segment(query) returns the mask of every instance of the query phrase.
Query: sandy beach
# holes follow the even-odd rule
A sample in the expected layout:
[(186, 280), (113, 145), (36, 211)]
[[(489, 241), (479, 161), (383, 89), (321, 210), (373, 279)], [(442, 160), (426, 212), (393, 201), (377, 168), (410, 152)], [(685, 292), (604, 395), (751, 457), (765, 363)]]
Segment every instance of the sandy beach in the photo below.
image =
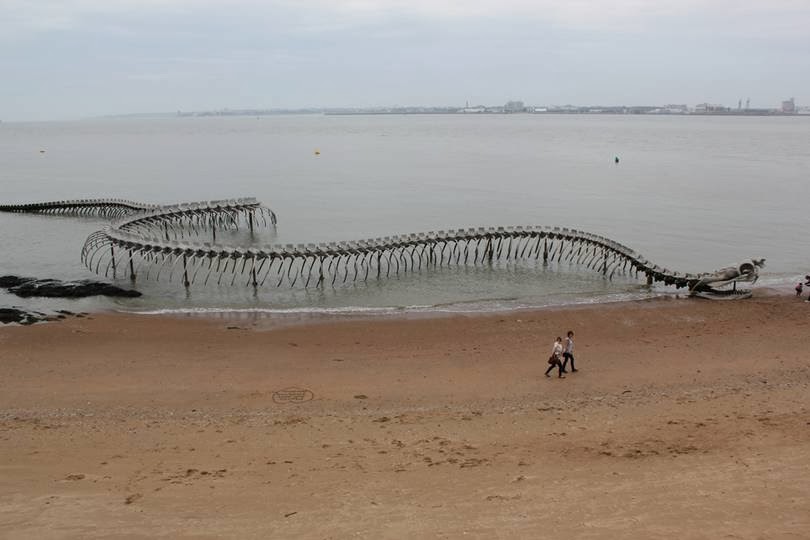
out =
[[(810, 305), (784, 292), (759, 291), (751, 301), (727, 302), (675, 299), (524, 312), (435, 318), (328, 321), (282, 328), (258, 321), (101, 314), (32, 327), (0, 327), (0, 537), (10, 539), (113, 538), (706, 538), (769, 539), (810, 537)], [(578, 372), (561, 379), (543, 376), (553, 338), (574, 330)]]

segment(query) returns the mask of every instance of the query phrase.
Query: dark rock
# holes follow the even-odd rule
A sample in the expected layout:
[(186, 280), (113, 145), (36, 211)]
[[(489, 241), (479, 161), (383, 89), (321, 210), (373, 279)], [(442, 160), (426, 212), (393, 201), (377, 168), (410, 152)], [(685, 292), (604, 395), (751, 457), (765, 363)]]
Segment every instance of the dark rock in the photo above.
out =
[(42, 314), (34, 312), (28, 312), (15, 308), (0, 308), (0, 323), (4, 324), (15, 323), (23, 325), (28, 325), (46, 320), (46, 317)]
[(17, 286), (29, 281), (33, 281), (35, 278), (23, 278), (16, 276), (0, 276), (0, 287), (6, 288), (13, 287)]
[(0, 287), (8, 288), (9, 292), (24, 298), (37, 297), (80, 298), (101, 295), (115, 297), (138, 297), (142, 294), (138, 291), (125, 289), (106, 283), (84, 280), (63, 282), (52, 279), (39, 279), (27, 277), (3, 276), (0, 279)]

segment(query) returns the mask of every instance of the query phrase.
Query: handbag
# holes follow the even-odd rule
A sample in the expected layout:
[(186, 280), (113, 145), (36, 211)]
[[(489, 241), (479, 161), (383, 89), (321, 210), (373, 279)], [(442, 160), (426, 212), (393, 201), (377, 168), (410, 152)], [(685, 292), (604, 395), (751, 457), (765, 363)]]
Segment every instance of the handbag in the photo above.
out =
[(549, 359), (548, 362), (550, 365), (554, 365), (558, 363), (559, 361), (556, 356), (552, 354)]

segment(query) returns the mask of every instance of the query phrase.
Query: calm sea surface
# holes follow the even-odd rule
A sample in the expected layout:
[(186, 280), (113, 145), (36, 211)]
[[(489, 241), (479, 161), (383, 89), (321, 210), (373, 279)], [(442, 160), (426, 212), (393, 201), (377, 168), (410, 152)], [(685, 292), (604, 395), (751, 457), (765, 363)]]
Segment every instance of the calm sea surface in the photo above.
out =
[[(587, 230), (625, 243), (661, 266), (682, 271), (708, 271), (752, 257), (768, 258), (762, 282), (781, 285), (810, 272), (810, 252), (807, 247), (810, 164), (810, 118), (790, 118), (509, 115), (475, 116), (300, 116), (81, 121), (56, 123), (0, 124), (0, 203), (116, 196), (155, 204), (254, 196), (279, 214), (278, 230), (262, 232), (261, 243), (299, 243), (354, 239), (470, 226), (555, 225)], [(136, 300), (26, 301), (0, 292), (0, 304), (43, 308), (230, 311), (280, 313), (422, 310), (468, 311), (615, 300), (675, 291), (662, 287), (652, 291), (628, 276), (605, 281), (600, 274), (526, 263), (428, 270), (395, 279), (308, 290), (266, 287), (257, 292), (241, 286), (195, 286), (188, 293), (179, 285), (137, 282), (145, 297)], [(79, 253), (86, 236), (106, 224), (105, 220), (0, 213), (0, 273), (65, 279), (95, 277), (80, 264)], [(248, 241), (237, 233), (230, 240)]]

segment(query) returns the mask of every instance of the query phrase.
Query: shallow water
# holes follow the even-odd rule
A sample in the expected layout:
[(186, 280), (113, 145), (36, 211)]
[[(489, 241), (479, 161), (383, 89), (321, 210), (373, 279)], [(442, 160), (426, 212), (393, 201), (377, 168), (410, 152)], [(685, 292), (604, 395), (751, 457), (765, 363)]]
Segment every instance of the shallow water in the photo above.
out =
[[(804, 200), (806, 180), (810, 174), (810, 118), (517, 115), (465, 116), (379, 116), (284, 116), (256, 118), (180, 118), (141, 120), (102, 120), (58, 123), (0, 124), (0, 199), (3, 203), (76, 198), (116, 197), (160, 203), (254, 196), (276, 211), (280, 225), (252, 240), (262, 243), (320, 242), (472, 226), (536, 224), (572, 227), (604, 235), (629, 246), (659, 265), (685, 272), (708, 271), (752, 257), (767, 257), (763, 283), (780, 284), (810, 272), (804, 241), (808, 226)], [(629, 275), (606, 281), (601, 275), (564, 265), (547, 267), (532, 261), (481, 267), (431, 269), (387, 280), (314, 289), (264, 287), (256, 293), (246, 286), (196, 286), (187, 292), (177, 283), (137, 282), (144, 294), (141, 299), (58, 301), (59, 306), (81, 310), (105, 308), (154, 312), (159, 310), (288, 312), (350, 312), (369, 309), (478, 311), (634, 298), (675, 291), (662, 286), (651, 291)], [(78, 260), (85, 237), (107, 223), (99, 219), (0, 214), (0, 272), (66, 279), (93, 276)], [(48, 309), (54, 301), (17, 299), (0, 293), (0, 304)], [(229, 240), (250, 241), (245, 233), (234, 233)]]

